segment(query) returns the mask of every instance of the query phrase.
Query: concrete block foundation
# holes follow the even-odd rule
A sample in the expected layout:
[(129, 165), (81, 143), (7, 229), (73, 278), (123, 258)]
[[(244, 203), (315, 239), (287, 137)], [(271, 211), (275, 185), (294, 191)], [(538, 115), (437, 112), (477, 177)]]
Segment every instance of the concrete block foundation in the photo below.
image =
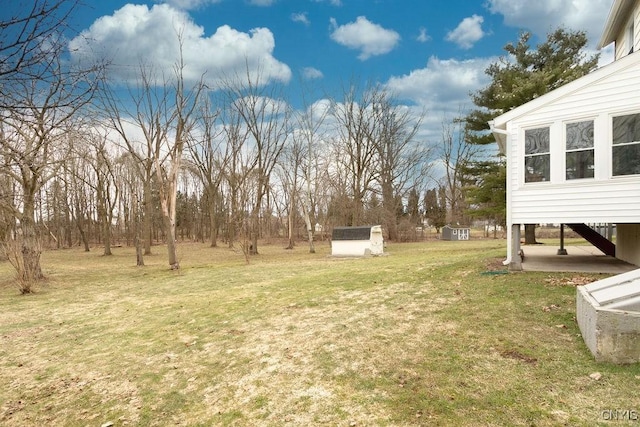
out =
[(576, 311), (576, 318), (585, 343), (597, 361), (608, 362), (619, 364), (627, 364), (640, 362), (640, 269), (614, 276), (577, 288)]

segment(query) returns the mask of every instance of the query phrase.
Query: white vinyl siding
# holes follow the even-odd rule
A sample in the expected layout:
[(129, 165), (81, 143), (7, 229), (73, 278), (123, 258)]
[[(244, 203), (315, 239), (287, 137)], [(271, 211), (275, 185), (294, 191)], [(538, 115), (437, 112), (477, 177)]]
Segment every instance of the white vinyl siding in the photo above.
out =
[[(580, 80), (559, 89), (559, 96), (554, 96), (553, 92), (529, 103), (525, 108), (512, 110), (494, 121), (507, 132), (507, 197), (508, 203), (507, 224), (546, 223), (603, 222), (640, 223), (640, 175), (614, 176), (612, 168), (613, 117), (639, 113), (640, 99), (640, 90), (628, 90), (640, 86), (640, 53), (636, 53), (595, 71), (593, 76), (583, 77), (588, 84), (580, 84)], [(567, 165), (566, 124), (593, 121), (593, 177), (586, 179), (572, 179), (567, 176)], [(525, 130), (548, 127), (550, 134), (550, 178), (548, 182), (540, 183), (525, 182)]]
[(552, 185), (517, 191), (512, 194), (511, 221), (516, 224), (539, 223), (627, 223), (640, 222), (640, 189), (638, 180), (624, 180), (626, 181), (602, 182), (597, 185), (583, 181), (575, 185), (568, 184), (560, 185)]
[(640, 50), (640, 2), (636, 2), (634, 8), (628, 21), (620, 31), (617, 36), (615, 42), (615, 52), (614, 56), (616, 60), (628, 55), (632, 52), (636, 52)]

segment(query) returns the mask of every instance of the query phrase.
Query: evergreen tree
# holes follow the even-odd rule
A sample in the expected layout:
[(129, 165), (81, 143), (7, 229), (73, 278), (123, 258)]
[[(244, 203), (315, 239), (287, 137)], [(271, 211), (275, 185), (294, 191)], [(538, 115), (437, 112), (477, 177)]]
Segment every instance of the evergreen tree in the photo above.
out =
[[(426, 191), (424, 199), (424, 208), (425, 216), (429, 222), (430, 225), (436, 228), (436, 232), (439, 233), (441, 227), (443, 227), (446, 223), (446, 206), (442, 204), (447, 202), (446, 200), (438, 197), (439, 190), (434, 189), (430, 189)], [(440, 194), (442, 191), (443, 187), (440, 187)]]
[[(469, 143), (486, 145), (495, 141), (489, 130), (488, 122), (497, 116), (534, 99), (569, 82), (586, 75), (597, 67), (599, 53), (588, 57), (584, 51), (587, 41), (585, 32), (559, 28), (547, 35), (546, 41), (537, 45), (535, 50), (531, 49), (529, 43), (532, 34), (525, 32), (521, 33), (516, 44), (508, 43), (504, 48), (508, 55), (502, 57), (484, 71), (492, 79), (488, 86), (471, 95), (476, 109), (471, 111), (464, 119)], [(499, 160), (490, 166), (484, 161), (474, 165), (469, 165), (469, 169), (480, 173), (474, 178), (478, 185), (489, 187), (472, 192), (471, 199), (478, 198), (486, 203), (490, 200), (497, 205), (490, 208), (491, 212), (506, 211), (506, 201), (502, 196), (484, 199), (490, 191), (497, 191), (501, 194), (506, 193), (506, 181), (502, 181), (500, 189), (495, 188), (495, 179), (491, 175), (506, 176), (504, 161)], [(535, 225), (525, 225), (525, 243), (535, 243)]]
[(503, 161), (483, 161), (481, 162), (474, 162), (466, 167), (465, 174), (473, 179), (468, 183), (468, 187), (466, 188), (467, 202), (471, 207), (467, 213), (472, 217), (490, 221), (493, 225), (495, 230), (497, 225), (504, 227), (506, 220), (506, 189), (505, 185), (506, 177), (506, 169)]
[(411, 223), (417, 225), (421, 224), (421, 221), (419, 205), (419, 196), (418, 191), (414, 188), (412, 188), (409, 193), (407, 203), (407, 212), (410, 218)]

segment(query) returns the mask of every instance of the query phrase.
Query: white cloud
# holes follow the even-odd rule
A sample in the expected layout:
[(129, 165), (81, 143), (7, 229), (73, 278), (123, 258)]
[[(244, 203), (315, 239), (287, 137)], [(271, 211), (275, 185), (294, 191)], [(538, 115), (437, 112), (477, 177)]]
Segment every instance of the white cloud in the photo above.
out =
[(450, 123), (452, 119), (466, 114), (473, 106), (468, 95), (484, 87), (491, 81), (485, 73), (485, 69), (499, 58), (478, 58), (466, 60), (457, 60), (453, 59), (443, 60), (436, 57), (430, 57), (425, 68), (414, 70), (407, 75), (390, 78), (386, 84), (387, 89), (399, 99), (412, 101), (415, 105), (411, 107), (418, 114), (427, 111), (419, 132), (420, 138), (429, 143), (435, 144), (442, 139), (442, 127), (444, 123)]
[(455, 29), (447, 34), (446, 40), (456, 43), (459, 46), (464, 49), (470, 49), (478, 41), (483, 38), (485, 34), (482, 28), (482, 23), (485, 21), (483, 17), (474, 14), (473, 16), (463, 19)]
[(276, 1), (277, 0), (250, 0), (250, 4), (257, 6), (265, 7), (273, 5)]
[(336, 42), (351, 49), (360, 50), (359, 59), (363, 61), (372, 56), (386, 54), (396, 47), (400, 39), (400, 35), (395, 31), (386, 29), (379, 25), (371, 22), (365, 16), (359, 16), (356, 21), (338, 27), (336, 20), (331, 18), (331, 23), (333, 30), (330, 37)]
[(223, 0), (166, 0), (162, 3), (168, 4), (178, 9), (186, 10), (190, 10), (199, 8), (209, 4), (213, 4), (221, 2)]
[(303, 13), (292, 13), (291, 16), (291, 20), (295, 22), (299, 22), (304, 24), (308, 26), (310, 23), (306, 12), (301, 12)]
[(187, 14), (165, 4), (155, 5), (150, 9), (146, 6), (128, 4), (108, 16), (103, 16), (70, 42), (69, 47), (74, 60), (79, 61), (105, 58), (113, 64), (111, 70), (113, 79), (134, 80), (141, 63), (155, 68), (158, 73), (170, 76), (179, 55), (179, 33), (183, 42), (184, 74), (187, 79), (194, 80), (205, 74), (209, 84), (215, 85), (223, 75), (230, 76), (245, 71), (248, 65), (253, 76), (260, 77), (262, 83), (275, 80), (286, 82), (291, 78), (290, 68), (273, 57), (275, 42), (272, 32), (265, 28), (256, 28), (247, 33), (238, 31), (226, 25), (219, 27), (213, 35), (206, 37), (203, 28), (195, 24)]
[(470, 102), (469, 93), (480, 89), (490, 82), (485, 73), (485, 69), (498, 58), (479, 58), (461, 61), (453, 59), (443, 60), (431, 56), (425, 68), (414, 70), (407, 75), (390, 78), (386, 85), (392, 92), (402, 99), (408, 99), (431, 111), (453, 111)]
[(318, 3), (326, 1), (330, 3), (331, 5), (338, 6), (342, 6), (342, 1), (340, 0), (312, 0)]
[(541, 37), (561, 26), (574, 30), (586, 31), (591, 46), (595, 47), (603, 29), (604, 22), (614, 0), (538, 0), (534, 1), (526, 0), (488, 0), (488, 7), (491, 12), (503, 15), (505, 24), (513, 27), (526, 29)]
[(302, 70), (302, 74), (304, 78), (309, 80), (314, 79), (319, 79), (324, 77), (323, 73), (319, 70), (315, 68), (311, 67), (306, 67)]
[(426, 28), (422, 27), (419, 30), (419, 34), (416, 39), (418, 41), (424, 43), (431, 40), (431, 38), (427, 33), (427, 32)]

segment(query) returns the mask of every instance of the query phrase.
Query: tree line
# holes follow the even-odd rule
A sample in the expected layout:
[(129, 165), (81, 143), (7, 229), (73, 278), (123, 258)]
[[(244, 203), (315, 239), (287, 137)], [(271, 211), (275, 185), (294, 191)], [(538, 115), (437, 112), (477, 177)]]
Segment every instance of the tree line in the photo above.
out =
[[(313, 254), (315, 236), (339, 225), (382, 224), (388, 240), (399, 241), (415, 238), (416, 229), (427, 222), (438, 228), (447, 223), (469, 224), (475, 217), (504, 224), (504, 163), (486, 153), (482, 144), (488, 142), (486, 119), (507, 107), (497, 105), (496, 87), (511, 91), (498, 83), (501, 71), (513, 71), (509, 61), (487, 69), (496, 84), (477, 93), (472, 101), (481, 108), (442, 125), (440, 142), (425, 141), (420, 132), (427, 113), (403, 105), (380, 84), (348, 84), (339, 99), (322, 99), (293, 110), (280, 83), (265, 84), (258, 69), (223, 77), (214, 89), (207, 84), (206, 76), (189, 77), (181, 54), (169, 75), (155, 73), (153, 66), (141, 62), (131, 83), (113, 82), (108, 79), (109, 61), (89, 65), (69, 64), (63, 29), (79, 3), (59, 0), (40, 0), (29, 10), (23, 10), (0, 24), (0, 105), (0, 235), (5, 255), (15, 267), (22, 293), (31, 292), (32, 285), (43, 277), (39, 259), (44, 246), (65, 247), (80, 245), (87, 251), (97, 243), (108, 256), (115, 244), (135, 245), (137, 265), (144, 265), (144, 256), (152, 253), (154, 242), (167, 244), (169, 267), (180, 268), (177, 246), (180, 240), (198, 240), (241, 250), (247, 261), (259, 252), (260, 239), (286, 235), (289, 249), (302, 238)], [(524, 64), (515, 70), (522, 74), (539, 72), (530, 62), (527, 35), (522, 35), (519, 44), (506, 49)], [(585, 34), (563, 32), (547, 42), (562, 46)], [(442, 176), (433, 178), (434, 163), (442, 166)], [(586, 41), (574, 45), (578, 54)], [(180, 32), (176, 33), (177, 43), (182, 46)], [(540, 82), (536, 96), (545, 86)]]

